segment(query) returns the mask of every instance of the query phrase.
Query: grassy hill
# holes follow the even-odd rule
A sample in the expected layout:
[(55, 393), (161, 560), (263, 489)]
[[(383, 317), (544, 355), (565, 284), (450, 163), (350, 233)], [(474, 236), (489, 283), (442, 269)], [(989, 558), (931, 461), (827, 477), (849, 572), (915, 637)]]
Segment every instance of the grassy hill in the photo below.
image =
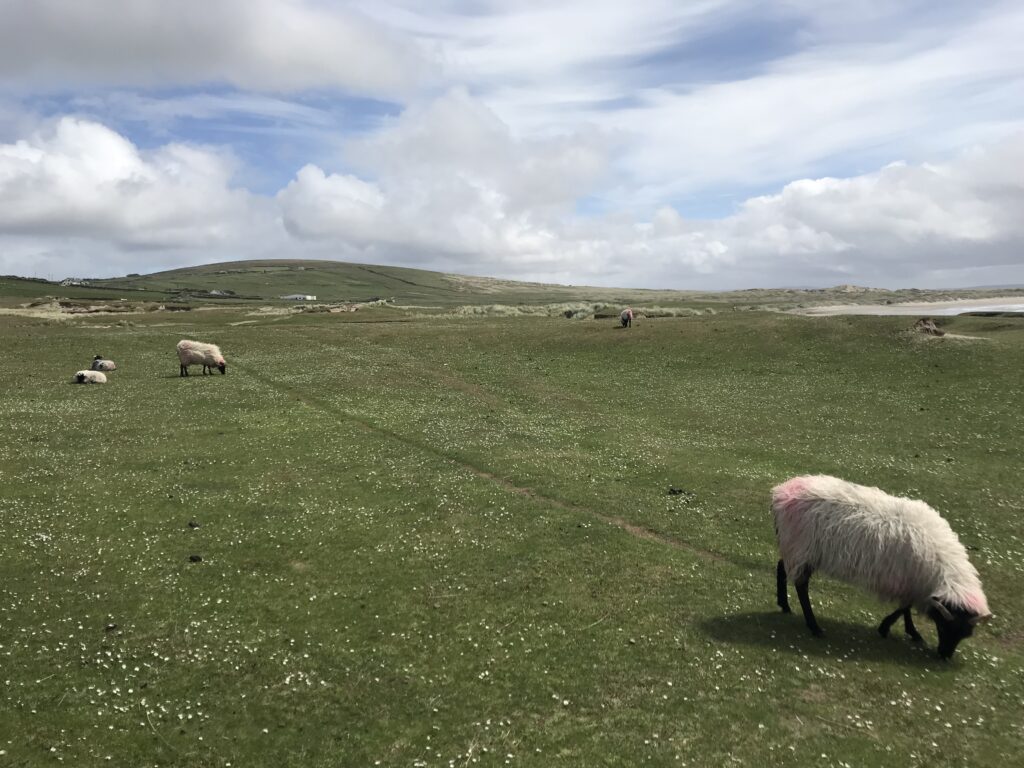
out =
[(292, 293), (314, 294), (322, 302), (362, 301), (372, 298), (395, 298), (397, 303), (448, 306), (471, 304), (536, 304), (566, 302), (591, 302), (651, 304), (728, 305), (770, 305), (808, 303), (905, 301), (1007, 293), (999, 290), (930, 291), (911, 289), (896, 291), (845, 286), (823, 289), (758, 289), (718, 292), (638, 289), (546, 284), (443, 273), (409, 268), (314, 260), (254, 260), (219, 263), (92, 282), (105, 288), (154, 291), (172, 294), (182, 292), (232, 291), (237, 297), (270, 300)]
[(970, 289), (937, 291), (908, 289), (894, 291), (853, 286), (818, 289), (778, 288), (711, 292), (590, 287), (535, 283), (443, 273), (409, 268), (315, 260), (253, 260), (210, 264), (147, 274), (89, 281), (89, 286), (65, 286), (37, 279), (0, 277), (0, 303), (7, 304), (46, 296), (99, 301), (108, 300), (212, 302), (224, 303), (279, 302), (282, 295), (297, 293), (316, 295), (321, 303), (363, 302), (377, 298), (394, 299), (395, 304), (447, 308), (458, 306), (578, 303), (704, 308), (790, 308), (824, 304), (873, 303), (970, 298), (1024, 293), (1021, 289)]
[(409, 268), (311, 260), (257, 260), (214, 264), (92, 282), (106, 288), (156, 291), (164, 293), (230, 291), (240, 298), (272, 300), (291, 293), (313, 294), (322, 302), (363, 301), (374, 298), (395, 298), (399, 303), (440, 305), (444, 306), (481, 303), (547, 303), (591, 298), (598, 300), (668, 297), (678, 299), (688, 294), (678, 292), (606, 289), (541, 284), (456, 275)]

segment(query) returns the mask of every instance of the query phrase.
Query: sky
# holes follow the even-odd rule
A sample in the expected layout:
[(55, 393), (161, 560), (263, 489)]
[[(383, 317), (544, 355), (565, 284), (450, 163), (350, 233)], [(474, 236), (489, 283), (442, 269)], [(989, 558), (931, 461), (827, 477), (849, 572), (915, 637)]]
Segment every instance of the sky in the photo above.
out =
[(998, 0), (939, 3), (929, 0), (633, 0), (354, 0), (0, 0), (0, 273), (49, 278), (112, 276), (228, 260), (267, 258), (335, 259), (565, 284), (690, 289), (859, 285), (893, 288), (1024, 284), (1024, 3)]

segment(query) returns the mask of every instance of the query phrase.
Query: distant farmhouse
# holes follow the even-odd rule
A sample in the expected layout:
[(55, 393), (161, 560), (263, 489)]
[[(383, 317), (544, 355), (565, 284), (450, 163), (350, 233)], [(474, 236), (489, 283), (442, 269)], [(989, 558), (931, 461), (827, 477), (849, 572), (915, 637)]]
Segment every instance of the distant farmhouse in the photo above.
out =
[(283, 300), (306, 301), (315, 301), (317, 297), (315, 295), (303, 294), (290, 294), (278, 297)]

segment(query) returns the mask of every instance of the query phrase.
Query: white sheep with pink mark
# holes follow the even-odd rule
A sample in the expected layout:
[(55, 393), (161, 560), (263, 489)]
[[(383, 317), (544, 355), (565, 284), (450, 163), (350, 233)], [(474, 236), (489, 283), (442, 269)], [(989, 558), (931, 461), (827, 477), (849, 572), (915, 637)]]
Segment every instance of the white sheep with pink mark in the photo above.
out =
[(180, 340), (176, 347), (180, 363), (180, 376), (188, 376), (188, 366), (196, 364), (202, 365), (202, 373), (206, 376), (208, 369), (211, 374), (213, 368), (219, 369), (221, 374), (226, 374), (226, 362), (222, 353), (217, 345), (189, 340)]
[(975, 625), (992, 617), (977, 571), (968, 559), (967, 552), (945, 519), (925, 502), (890, 495), (879, 489), (855, 484), (834, 477), (817, 475), (796, 477), (772, 489), (772, 507), (781, 558), (777, 568), (777, 600), (783, 611), (790, 612), (786, 587), (787, 573), (793, 579), (807, 624), (813, 634), (822, 635), (810, 605), (806, 587), (812, 573), (816, 571), (859, 586), (900, 607), (877, 628), (884, 638), (898, 617), (903, 616), (906, 632), (913, 640), (920, 640), (909, 613), (913, 606), (936, 622), (939, 636), (939, 653), (944, 659), (952, 656), (958, 643), (973, 632)]

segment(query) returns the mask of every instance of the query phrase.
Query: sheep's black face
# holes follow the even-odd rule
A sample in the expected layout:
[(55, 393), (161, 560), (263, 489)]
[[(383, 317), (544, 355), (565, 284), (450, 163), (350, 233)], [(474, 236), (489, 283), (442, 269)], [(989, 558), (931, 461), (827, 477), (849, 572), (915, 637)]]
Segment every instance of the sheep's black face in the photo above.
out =
[(964, 608), (945, 605), (951, 617), (946, 619), (939, 610), (933, 607), (928, 611), (928, 615), (936, 624), (939, 639), (938, 652), (942, 659), (951, 659), (959, 643), (964, 639), (972, 635), (977, 621), (977, 616)]
[(222, 375), (226, 374), (226, 363), (219, 363), (217, 367)]
[(78, 383), (84, 383), (86, 379), (86, 375), (79, 373), (81, 374), (77, 374), (76, 378)]

